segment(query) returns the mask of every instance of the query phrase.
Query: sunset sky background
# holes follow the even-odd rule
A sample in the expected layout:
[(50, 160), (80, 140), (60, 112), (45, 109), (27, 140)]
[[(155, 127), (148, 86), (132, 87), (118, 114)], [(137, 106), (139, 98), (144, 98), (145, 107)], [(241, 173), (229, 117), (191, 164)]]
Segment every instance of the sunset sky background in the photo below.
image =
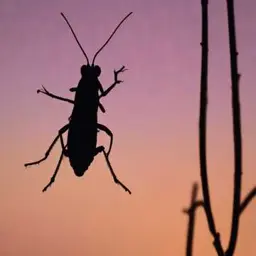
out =
[[(156, 256), (185, 255), (185, 246), (188, 217), (181, 210), (190, 203), (192, 183), (199, 180), (198, 128), (201, 48), (201, 1), (173, 0), (65, 0), (40, 1), (30, 0), (0, 0), (0, 100), (1, 124), (0, 128), (1, 144), (0, 198), (1, 202), (0, 221), (0, 256), (60, 256), (64, 255), (111, 256)], [(43, 85), (51, 92), (64, 97), (73, 98), (74, 94), (68, 90), (77, 84), (80, 78), (80, 67), (85, 60), (60, 12), (64, 12), (72, 25), (90, 59), (107, 38), (121, 19), (131, 11), (135, 12), (122, 26), (109, 44), (97, 58), (96, 63), (102, 67), (101, 82), (105, 88), (113, 82), (113, 70), (125, 65), (129, 69), (119, 77), (125, 81), (101, 101), (107, 112), (99, 115), (99, 120), (114, 132), (114, 144), (111, 156), (111, 162), (117, 175), (133, 192), (131, 196), (113, 182), (103, 156), (99, 154), (88, 172), (81, 178), (75, 177), (66, 158), (53, 185), (45, 194), (41, 192), (54, 172), (60, 153), (60, 143), (57, 143), (48, 160), (39, 165), (24, 169), (24, 163), (36, 160), (42, 157), (60, 128), (66, 124), (71, 113), (72, 105), (35, 93)], [(217, 226), (225, 248), (229, 240), (233, 191), (233, 145), (231, 103), (231, 89), (226, 4), (224, 0), (209, 1), (209, 91), (208, 126), (208, 165), (212, 203)], [(243, 198), (256, 183), (255, 161), (256, 143), (256, 90), (255, 83), (256, 55), (255, 46), (256, 2), (252, 0), (235, 0), (239, 63), (241, 96), (244, 168), (243, 179)], [(236, 255), (255, 256), (256, 202), (254, 200), (242, 216)], [(212, 245), (212, 238), (209, 234), (204, 212), (200, 209), (197, 214), (194, 255), (216, 255)], [(107, 135), (101, 134), (99, 142), (107, 146), (109, 141)]]

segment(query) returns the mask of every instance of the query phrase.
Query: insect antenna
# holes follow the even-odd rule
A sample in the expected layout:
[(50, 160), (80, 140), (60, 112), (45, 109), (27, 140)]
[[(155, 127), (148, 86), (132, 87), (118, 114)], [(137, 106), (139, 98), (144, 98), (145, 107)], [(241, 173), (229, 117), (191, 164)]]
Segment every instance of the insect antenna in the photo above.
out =
[(93, 65), (96, 58), (96, 57), (100, 52), (108, 43), (118, 29), (121, 25), (133, 12), (130, 12), (130, 13), (123, 18), (123, 19), (118, 25), (112, 33), (108, 39), (104, 44), (96, 53), (94, 56), (92, 63), (92, 65)]
[(64, 18), (70, 29), (76, 41), (83, 53), (87, 61), (88, 66), (89, 65), (89, 61), (88, 57), (85, 52), (77, 38), (77, 36), (76, 36), (74, 31), (71, 26), (69, 22), (63, 13), (61, 11), (61, 16)]

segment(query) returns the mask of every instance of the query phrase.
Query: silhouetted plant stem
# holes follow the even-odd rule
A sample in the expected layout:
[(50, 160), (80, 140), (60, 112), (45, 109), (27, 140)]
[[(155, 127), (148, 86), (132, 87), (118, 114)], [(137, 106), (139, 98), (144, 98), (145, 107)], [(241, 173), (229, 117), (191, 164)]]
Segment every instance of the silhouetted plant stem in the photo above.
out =
[(225, 252), (220, 239), (220, 234), (217, 232), (211, 207), (207, 170), (206, 138), (207, 124), (207, 116), (208, 76), (208, 0), (201, 0), (202, 10), (202, 40), (201, 44), (202, 48), (201, 73), (200, 98), (199, 134), (200, 171), (203, 196), (203, 201), (197, 201), (197, 184), (194, 184), (193, 188), (190, 208), (184, 211), (189, 215), (189, 219), (187, 237), (187, 241), (186, 256), (192, 256), (193, 250), (193, 242), (195, 219), (195, 211), (198, 206), (203, 206), (205, 211), (209, 229), (214, 239), (213, 243), (217, 253), (220, 256), (233, 256), (236, 247), (239, 228), (239, 221), (242, 213), (256, 195), (256, 187), (253, 188), (241, 203), (242, 165), (242, 138), (239, 94), (239, 83), (240, 75), (238, 74), (237, 61), (237, 56), (235, 28), (234, 5), (234, 0), (227, 0), (228, 25), (229, 35), (230, 61), (231, 65), (232, 97), (233, 134), (234, 146), (234, 180), (233, 203), (232, 223), (229, 243)]
[(256, 197), (256, 187), (254, 187), (248, 194), (243, 201), (240, 206), (240, 215), (242, 214), (245, 209), (249, 204), (254, 197)]
[(184, 212), (189, 215), (188, 227), (187, 236), (186, 252), (186, 256), (192, 256), (193, 250), (193, 243), (195, 220), (195, 215), (197, 207), (202, 206), (203, 206), (203, 201), (197, 201), (198, 185), (197, 183), (194, 183), (192, 190), (191, 203), (189, 209), (185, 209)]
[(242, 172), (242, 144), (241, 125), (240, 114), (239, 91), (239, 81), (240, 75), (238, 74), (237, 61), (237, 55), (238, 55), (236, 47), (235, 21), (234, 14), (234, 0), (227, 0), (228, 25), (229, 33), (229, 38), (230, 58), (231, 68), (232, 90), (232, 99), (233, 121), (234, 149), (234, 169), (235, 167), (234, 176), (234, 186), (233, 205), (232, 224), (229, 245), (225, 255), (232, 256), (234, 253), (237, 241), (239, 226), (240, 205), (241, 201), (241, 194)]
[(205, 210), (209, 229), (214, 238), (214, 242), (213, 243), (219, 256), (224, 255), (220, 240), (220, 236), (216, 229), (211, 207), (209, 191), (208, 184), (207, 167), (206, 152), (206, 136), (207, 104), (207, 100), (208, 86), (207, 82), (208, 72), (208, 0), (201, 0), (202, 10), (202, 40), (201, 44), (202, 48), (201, 77), (200, 103), (199, 131), (200, 161), (200, 170), (202, 186)]

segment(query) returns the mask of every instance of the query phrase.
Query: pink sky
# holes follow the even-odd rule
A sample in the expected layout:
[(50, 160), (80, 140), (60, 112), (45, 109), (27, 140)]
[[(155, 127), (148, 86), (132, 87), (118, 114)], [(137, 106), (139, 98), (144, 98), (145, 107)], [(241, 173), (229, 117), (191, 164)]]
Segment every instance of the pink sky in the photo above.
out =
[[(154, 256), (185, 255), (187, 216), (180, 211), (189, 204), (192, 183), (199, 180), (198, 129), (201, 41), (201, 1), (168, 0), (95, 0), (91, 1), (73, 0), (58, 1), (2, 0), (0, 4), (0, 64), (1, 76), (0, 107), (2, 124), (0, 128), (2, 164), (0, 175), (0, 198), (1, 202), (0, 229), (0, 255), (7, 256), (60, 256), (64, 255), (113, 256)], [(24, 163), (42, 157), (59, 129), (68, 121), (73, 106), (35, 93), (42, 84), (50, 91), (61, 96), (72, 98), (69, 88), (75, 86), (80, 78), (80, 66), (86, 61), (59, 12), (66, 14), (90, 59), (107, 38), (120, 20), (131, 11), (135, 12), (123, 25), (111, 42), (97, 58), (97, 63), (102, 69), (101, 82), (105, 88), (113, 82), (113, 70), (125, 65), (129, 70), (119, 77), (125, 81), (102, 102), (107, 110), (107, 114), (100, 114), (100, 122), (108, 126), (115, 133), (111, 162), (118, 176), (134, 192), (131, 196), (114, 184), (102, 155), (98, 156), (89, 171), (80, 179), (74, 176), (66, 158), (54, 184), (45, 194), (41, 193), (42, 188), (48, 183), (57, 163), (60, 152), (60, 144), (56, 146), (48, 161), (25, 170)], [(209, 76), (208, 153), (210, 187), (212, 194), (212, 203), (218, 229), (221, 233), (224, 246), (228, 243), (230, 229), (233, 183), (233, 155), (231, 105), (231, 92), (226, 9), (226, 1), (209, 1)], [(256, 1), (235, 0), (239, 58), (238, 62), (241, 75), (241, 97), (244, 158), (243, 197), (256, 183), (255, 165), (256, 139), (256, 100), (255, 74), (256, 60), (255, 47)], [(242, 216), (236, 255), (255, 255), (256, 205), (255, 200)], [(197, 215), (195, 247), (195, 255), (216, 255), (208, 231), (204, 213), (201, 209)], [(107, 143), (109, 138), (100, 135), (100, 142)]]

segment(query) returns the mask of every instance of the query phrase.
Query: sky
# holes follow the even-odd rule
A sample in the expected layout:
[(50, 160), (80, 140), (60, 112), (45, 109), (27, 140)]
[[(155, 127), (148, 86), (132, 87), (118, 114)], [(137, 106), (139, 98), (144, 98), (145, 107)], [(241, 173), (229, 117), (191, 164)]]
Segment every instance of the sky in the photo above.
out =
[[(7, 256), (62, 256), (66, 255), (153, 256), (185, 255), (186, 234), (188, 218), (181, 210), (190, 204), (192, 184), (200, 181), (198, 146), (198, 128), (201, 50), (201, 1), (168, 0), (62, 0), (43, 1), (33, 0), (0, 0), (0, 112), (1, 120), (0, 133), (1, 139), (0, 198), (1, 202), (0, 225), (0, 255)], [(45, 194), (41, 190), (49, 181), (55, 169), (61, 150), (59, 142), (47, 160), (39, 165), (25, 169), (24, 163), (36, 160), (42, 157), (60, 128), (67, 123), (72, 110), (72, 105), (35, 93), (43, 85), (52, 93), (72, 99), (75, 95), (68, 90), (77, 84), (80, 78), (80, 68), (86, 61), (59, 12), (65, 12), (87, 54), (91, 60), (95, 52), (99, 49), (122, 18), (133, 10), (133, 15), (129, 17), (95, 61), (102, 69), (100, 80), (105, 89), (114, 81), (113, 70), (125, 65), (129, 69), (119, 76), (124, 81), (102, 101), (107, 113), (99, 113), (99, 121), (114, 132), (114, 143), (110, 158), (111, 163), (119, 179), (132, 190), (131, 196), (114, 183), (103, 156), (98, 155), (88, 171), (80, 179), (74, 175), (67, 158), (64, 160), (55, 182)], [(209, 95), (207, 145), (209, 175), (212, 204), (217, 227), (226, 248), (229, 238), (232, 209), (233, 173), (233, 152), (231, 90), (227, 25), (226, 1), (209, 1)], [(256, 64), (255, 44), (256, 2), (252, 0), (235, 0), (236, 14), (238, 58), (241, 97), (243, 144), (243, 179), (242, 192), (243, 198), (255, 184), (256, 120), (256, 91), (254, 75)], [(242, 215), (236, 255), (255, 255), (256, 205), (254, 200)], [(194, 250), (195, 255), (216, 256), (208, 230), (204, 212), (200, 209), (197, 213)], [(105, 134), (99, 134), (99, 145), (108, 146), (109, 140)]]

